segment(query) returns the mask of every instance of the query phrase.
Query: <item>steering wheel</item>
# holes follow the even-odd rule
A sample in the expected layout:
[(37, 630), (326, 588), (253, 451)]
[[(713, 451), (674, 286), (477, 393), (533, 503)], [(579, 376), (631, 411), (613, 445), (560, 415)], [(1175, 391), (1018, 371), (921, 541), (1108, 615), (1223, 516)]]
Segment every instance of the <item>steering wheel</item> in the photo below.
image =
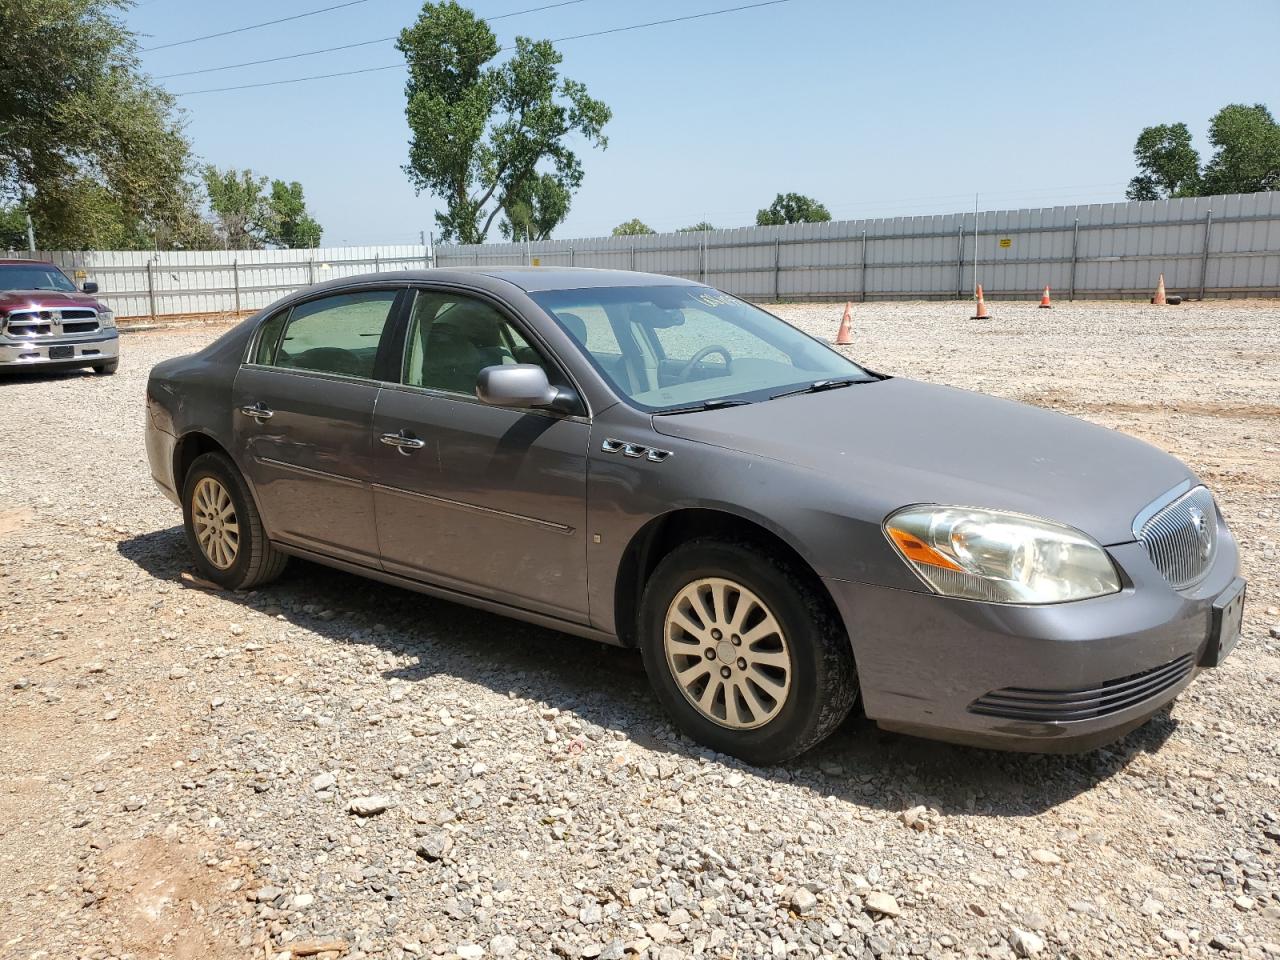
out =
[(696, 352), (693, 356), (676, 374), (676, 381), (684, 383), (700, 362), (709, 355), (716, 354), (723, 356), (727, 373), (731, 372), (732, 366), (732, 356), (724, 346), (713, 344), (705, 347)]

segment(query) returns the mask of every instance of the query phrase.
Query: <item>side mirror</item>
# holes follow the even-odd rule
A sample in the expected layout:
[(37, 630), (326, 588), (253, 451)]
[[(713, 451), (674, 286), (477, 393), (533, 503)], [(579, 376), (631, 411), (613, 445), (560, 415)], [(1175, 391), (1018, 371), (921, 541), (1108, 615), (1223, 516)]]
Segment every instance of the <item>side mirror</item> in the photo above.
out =
[(476, 395), (481, 401), (494, 406), (523, 408), (550, 409), (565, 413), (574, 411), (577, 406), (577, 396), (573, 391), (552, 386), (542, 367), (532, 364), (510, 364), (485, 367), (480, 372), (476, 388)]
[(82, 286), (82, 291), (87, 294), (96, 294), (99, 290), (99, 285), (94, 281), (85, 281)]

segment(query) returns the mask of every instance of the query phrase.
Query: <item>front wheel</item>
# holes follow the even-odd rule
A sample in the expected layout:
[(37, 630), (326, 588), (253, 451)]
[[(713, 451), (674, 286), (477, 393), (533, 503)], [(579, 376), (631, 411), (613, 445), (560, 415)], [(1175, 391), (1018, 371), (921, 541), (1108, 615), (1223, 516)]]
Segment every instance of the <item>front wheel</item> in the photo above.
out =
[(641, 649), (647, 672), (659, 699), (680, 728), (692, 738), (716, 750), (758, 765), (772, 765), (797, 756), (829, 735), (847, 715), (856, 699), (857, 681), (848, 637), (819, 585), (791, 565), (771, 559), (753, 546), (701, 539), (679, 547), (661, 561), (646, 586), (641, 611)]
[(183, 488), (184, 525), (188, 543), (203, 577), (227, 589), (249, 589), (277, 578), (285, 567), (288, 557), (273, 547), (267, 538), (258, 511), (245, 482), (235, 465), (223, 454), (210, 452), (196, 458), (187, 473)]
[(96, 374), (103, 375), (111, 375), (116, 373), (119, 365), (119, 360), (93, 365), (92, 369)]

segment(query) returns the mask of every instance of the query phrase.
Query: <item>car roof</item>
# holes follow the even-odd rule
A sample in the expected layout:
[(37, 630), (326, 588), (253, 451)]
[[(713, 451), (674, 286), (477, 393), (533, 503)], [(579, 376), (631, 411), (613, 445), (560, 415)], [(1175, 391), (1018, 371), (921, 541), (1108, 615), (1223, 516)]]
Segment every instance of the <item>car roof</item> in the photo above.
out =
[(662, 286), (696, 286), (694, 282), (679, 277), (622, 270), (573, 267), (510, 266), (506, 267), (483, 267), (461, 268), (459, 272), (477, 273), (507, 282), (527, 292), (607, 287)]
[(26, 258), (0, 258), (0, 265), (26, 265), (49, 266), (57, 266), (53, 262)]
[(565, 267), (501, 266), (489, 267), (464, 266), (375, 273), (338, 278), (298, 291), (298, 297), (345, 287), (382, 281), (409, 281), (469, 283), (496, 291), (500, 284), (510, 284), (527, 293), (590, 288), (652, 286), (699, 286), (694, 282), (678, 277), (619, 270)]

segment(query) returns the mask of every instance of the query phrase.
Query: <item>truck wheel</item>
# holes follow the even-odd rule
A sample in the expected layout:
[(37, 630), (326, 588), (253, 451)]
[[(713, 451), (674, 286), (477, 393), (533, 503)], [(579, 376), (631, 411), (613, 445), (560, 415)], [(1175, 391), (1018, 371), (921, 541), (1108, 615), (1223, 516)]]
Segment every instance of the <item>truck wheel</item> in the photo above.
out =
[(846, 716), (857, 698), (857, 679), (849, 639), (833, 607), (812, 578), (748, 545), (714, 540), (694, 540), (674, 550), (660, 562), (646, 585), (640, 613), (640, 646), (648, 675), (660, 701), (683, 732), (713, 749), (758, 765), (773, 765), (799, 755), (829, 735)]
[(116, 373), (119, 365), (119, 360), (109, 362), (100, 364), (95, 364), (92, 368), (95, 374), (104, 375), (111, 375)]
[(276, 579), (287, 564), (287, 555), (275, 549), (266, 537), (259, 513), (244, 480), (235, 465), (223, 454), (210, 452), (197, 457), (188, 471), (184, 481), (182, 503), (187, 541), (203, 577), (227, 589), (249, 589)]

